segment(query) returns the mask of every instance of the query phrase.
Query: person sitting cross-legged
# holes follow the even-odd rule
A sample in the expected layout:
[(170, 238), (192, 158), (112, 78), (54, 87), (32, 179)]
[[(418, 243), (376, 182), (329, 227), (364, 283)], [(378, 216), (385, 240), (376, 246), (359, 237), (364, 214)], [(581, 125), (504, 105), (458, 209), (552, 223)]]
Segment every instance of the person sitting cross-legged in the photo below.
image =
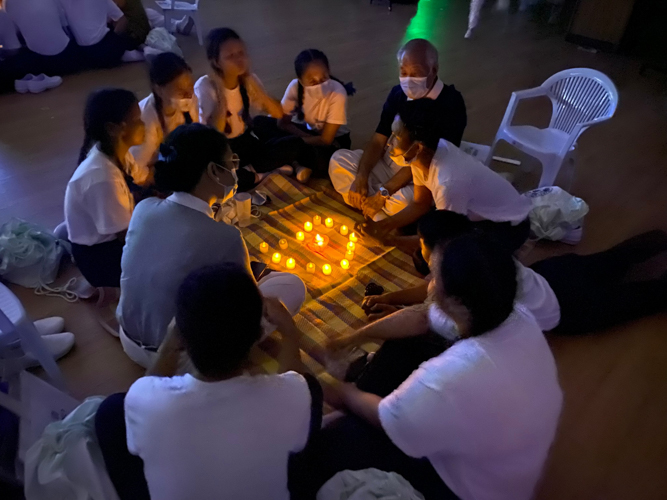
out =
[[(301, 334), (284, 305), (275, 298), (264, 297), (254, 281), (243, 266), (227, 263), (195, 270), (187, 276), (177, 292), (175, 317), (153, 367), (124, 394), (114, 394), (101, 403), (96, 415), (95, 427), (107, 470), (121, 500), (141, 500), (149, 498), (167, 500), (228, 498), (237, 500), (272, 499), (288, 500), (288, 459), (306, 447), (312, 434), (320, 429), (322, 414), (322, 390), (313, 376), (297, 374), (306, 370), (300, 359), (298, 344)], [(282, 337), (278, 355), (279, 375), (254, 375), (250, 352), (263, 335), (262, 318), (276, 325)], [(178, 359), (183, 348), (194, 364), (193, 374), (175, 376)]]

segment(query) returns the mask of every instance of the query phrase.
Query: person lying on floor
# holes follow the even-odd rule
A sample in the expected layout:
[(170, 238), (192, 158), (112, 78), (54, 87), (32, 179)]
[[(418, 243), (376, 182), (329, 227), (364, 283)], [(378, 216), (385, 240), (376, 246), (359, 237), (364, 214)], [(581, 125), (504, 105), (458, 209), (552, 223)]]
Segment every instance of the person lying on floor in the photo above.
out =
[(206, 53), (211, 67), (211, 73), (200, 78), (195, 85), (195, 91), (199, 100), (199, 114), (200, 122), (214, 127), (229, 139), (231, 148), (240, 157), (239, 186), (240, 191), (248, 191), (267, 174), (277, 170), (287, 175), (293, 172), (292, 163), (296, 161), (301, 143), (296, 137), (291, 141), (283, 141), (273, 144), (260, 134), (254, 133), (251, 108), (258, 112), (264, 112), (280, 120), (283, 116), (282, 106), (278, 100), (268, 95), (257, 75), (251, 72), (250, 62), (245, 43), (235, 31), (229, 28), (218, 28), (210, 31), (207, 37)]
[(183, 58), (171, 52), (165, 52), (157, 55), (149, 61), (149, 76), (152, 93), (140, 102), (142, 118), (146, 124), (146, 139), (141, 145), (134, 147), (131, 151), (138, 165), (147, 171), (151, 170), (158, 156), (159, 146), (171, 132), (181, 125), (199, 121), (197, 100), (194, 91), (194, 81), (191, 69)]
[[(439, 119), (437, 106), (430, 100), (422, 99), (406, 103), (400, 110), (399, 117), (393, 124), (390, 155), (395, 164), (411, 168), (414, 185), (414, 200), (405, 208), (396, 214), (379, 222), (368, 220), (362, 227), (363, 233), (385, 242), (393, 230), (414, 223), (431, 210), (434, 203), (438, 210), (450, 210), (467, 216), (474, 221), (485, 221), (489, 231), (500, 233), (514, 251), (521, 247), (529, 235), (530, 225), (528, 218), (532, 205), (529, 199), (523, 196), (504, 178), (445, 139), (439, 138), (436, 126)], [(371, 219), (373, 214), (365, 211), (366, 218)], [(425, 157), (429, 159), (428, 164), (421, 161)], [(421, 155), (422, 151), (426, 151), (428, 155)]]
[(65, 221), (74, 259), (86, 280), (94, 287), (120, 287), (121, 257), (126, 234), (134, 208), (134, 200), (127, 182), (128, 177), (139, 184), (147, 181), (143, 170), (137, 167), (129, 151), (131, 147), (144, 142), (145, 128), (136, 96), (130, 91), (122, 89), (104, 89), (93, 92), (87, 99), (84, 114), (84, 124), (85, 138), (80, 153), (78, 166), (67, 185), (64, 203)]
[[(392, 88), (384, 104), (379, 123), (373, 136), (363, 151), (342, 149), (333, 154), (329, 167), (329, 174), (334, 187), (342, 196), (345, 202), (378, 221), (399, 212), (409, 204), (413, 197), (412, 176), (410, 169), (395, 163), (387, 154), (388, 140), (392, 134), (392, 123), (404, 104), (413, 100), (419, 101), (428, 100), (436, 106), (440, 119), (435, 125), (437, 136), (459, 146), (467, 123), (465, 103), (462, 96), (453, 85), (446, 85), (439, 77), (438, 51), (435, 46), (425, 39), (414, 39), (407, 42), (398, 52), (400, 84)], [(421, 160), (427, 164), (431, 161), (425, 157)]]
[[(545, 259), (526, 266), (516, 261), (518, 285), (517, 300), (531, 312), (542, 330), (562, 334), (582, 334), (601, 330), (659, 312), (667, 308), (667, 266), (665, 262), (650, 263), (651, 259), (662, 254), (667, 257), (667, 233), (655, 230), (632, 237), (607, 250), (587, 255), (568, 254)], [(448, 211), (434, 211), (420, 219), (418, 231), (423, 255), (428, 263), (436, 245), (446, 243), (459, 236), (481, 231), (478, 227), (463, 215)], [(423, 284), (413, 288), (365, 298), (363, 306), (370, 314), (370, 320), (376, 320), (395, 312), (399, 307), (432, 302), (429, 296), (429, 281), (425, 280)], [(379, 324), (340, 341), (341, 345), (362, 345), (371, 337), (377, 340), (387, 338), (385, 332), (393, 327)]]
[[(531, 314), (515, 304), (517, 285), (515, 260), (501, 246), (481, 235), (466, 235), (436, 248), (434, 258), (434, 314), (422, 317), (422, 327), (410, 330), (395, 322), (395, 335), (414, 336), (413, 343), (393, 352), (393, 359), (387, 360), (380, 349), (356, 384), (344, 383), (324, 386), (325, 402), (347, 413), (324, 426), (307, 458), (311, 467), (304, 469), (305, 490), (315, 491), (337, 471), (373, 468), (400, 473), (427, 499), (498, 500), (528, 500), (532, 497), (557, 429), (563, 399), (554, 358), (543, 334)], [(431, 359), (416, 360), (415, 351), (433, 349), (431, 337), (441, 338), (440, 353)], [(404, 367), (406, 358), (416, 363), (407, 372), (407, 379), (397, 380), (394, 373)], [(428, 337), (423, 335), (430, 330), (435, 333)]]
[(301, 138), (302, 143), (297, 161), (299, 166), (296, 173), (297, 181), (306, 182), (314, 171), (317, 177), (328, 178), (328, 167), (331, 156), (338, 149), (351, 147), (350, 131), (347, 125), (347, 97), (355, 91), (351, 84), (345, 84), (331, 75), (327, 56), (321, 50), (309, 49), (299, 53), (294, 61), (294, 65), (297, 78), (291, 81), (286, 90), (281, 103), (285, 114), (280, 121), (272, 117), (260, 116), (255, 117), (253, 124), (256, 133), (277, 142), (295, 137)]
[[(167, 328), (176, 311), (176, 293), (182, 281), (190, 272), (203, 266), (224, 263), (240, 264), (252, 277), (247, 247), (239, 230), (235, 227), (213, 219), (212, 204), (226, 202), (236, 193), (238, 158), (230, 149), (228, 139), (214, 128), (196, 123), (181, 126), (169, 135), (161, 148), (160, 158), (155, 166), (155, 181), (158, 189), (174, 193), (166, 199), (148, 198), (138, 204), (130, 222), (122, 260), (121, 293), (118, 314), (121, 327), (120, 338), (124, 350), (133, 361), (144, 367), (150, 366), (167, 332)], [(291, 273), (273, 272), (259, 280), (258, 286), (264, 295), (281, 298), (293, 315), (298, 313), (305, 299), (305, 285), (299, 277)], [(273, 331), (273, 325), (265, 324), (266, 335)]]
[[(124, 394), (113, 394), (100, 405), (95, 421), (96, 433), (108, 472), (121, 500), (142, 500), (150, 498), (164, 500), (229, 498), (234, 499), (288, 499), (288, 458), (305, 448), (312, 434), (319, 430), (322, 417), (322, 391), (314, 376), (297, 374), (307, 372), (300, 359), (298, 343), (302, 334), (292, 320), (292, 315), (277, 298), (264, 297), (244, 265), (226, 263), (195, 270), (188, 275), (178, 289), (175, 300), (175, 320), (170, 326), (153, 367)], [(248, 372), (255, 367), (249, 353), (263, 336), (265, 321), (276, 325), (281, 335), (278, 375), (252, 375)], [(195, 372), (181, 376), (174, 375), (183, 348), (192, 361)]]

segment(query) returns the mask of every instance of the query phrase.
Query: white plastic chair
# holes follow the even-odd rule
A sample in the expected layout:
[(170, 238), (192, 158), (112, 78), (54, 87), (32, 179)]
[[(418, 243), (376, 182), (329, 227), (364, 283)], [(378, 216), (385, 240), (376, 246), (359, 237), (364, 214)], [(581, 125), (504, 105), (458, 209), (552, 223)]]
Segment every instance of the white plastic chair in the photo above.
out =
[(203, 26), (199, 11), (199, 0), (193, 0), (193, 2), (170, 0), (155, 0), (155, 2), (163, 11), (166, 29), (172, 31), (175, 21), (179, 21), (184, 16), (192, 17), (200, 46), (203, 45)]
[(13, 347), (20, 343), (21, 351), (32, 354), (39, 362), (51, 379), (54, 385), (60, 389), (65, 389), (65, 383), (61, 372), (53, 356), (40, 336), (33, 323), (27, 316), (26, 312), (18, 298), (4, 285), (0, 283), (0, 358), (5, 366), (5, 373), (3, 378), (8, 379), (14, 377), (23, 368), (15, 364), (11, 358), (11, 353), (17, 351)]
[[(618, 92), (610, 78), (598, 71), (586, 68), (577, 68), (562, 71), (550, 77), (539, 87), (531, 89), (513, 92), (503, 119), (485, 163), (490, 164), (496, 144), (500, 140), (504, 140), (520, 150), (540, 160), (543, 167), (539, 187), (552, 186), (566, 156), (576, 145), (577, 138), (589, 127), (609, 119), (614, 115), (618, 102)], [(552, 103), (553, 111), (549, 127), (542, 130), (532, 126), (512, 126), (511, 123), (520, 100), (547, 95)]]

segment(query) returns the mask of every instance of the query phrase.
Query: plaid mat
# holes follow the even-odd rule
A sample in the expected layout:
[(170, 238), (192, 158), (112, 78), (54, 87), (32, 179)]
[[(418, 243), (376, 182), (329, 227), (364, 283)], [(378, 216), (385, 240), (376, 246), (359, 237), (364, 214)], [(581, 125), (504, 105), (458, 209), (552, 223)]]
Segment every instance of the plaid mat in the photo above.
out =
[[(361, 307), (366, 285), (372, 280), (390, 292), (419, 284), (421, 279), (415, 270), (411, 257), (397, 249), (359, 241), (349, 270), (343, 270), (340, 266), (350, 237), (340, 235), (339, 228), (344, 224), (352, 231), (356, 222), (363, 222), (363, 216), (324, 192), (318, 192), (280, 175), (271, 175), (257, 188), (272, 197), (269, 208), (262, 207), (263, 215), (254, 223), (242, 230), (252, 260), (264, 261), (271, 269), (285, 271), (285, 260), (290, 257), (296, 259), (296, 269), (290, 271), (302, 278), (306, 285), (308, 294), (302, 310), (294, 319), (305, 335), (301, 345), (306, 365), (317, 374), (322, 372), (325, 360), (323, 347), (327, 338), (333, 338), (365, 325), (367, 319)], [(275, 359), (279, 349), (279, 336), (275, 334), (263, 341), (253, 358), (266, 372), (275, 373), (278, 365)], [(334, 220), (334, 228), (326, 229), (323, 223), (306, 234), (306, 243), (295, 240), (296, 232), (302, 230), (305, 221), (312, 220), (315, 215), (320, 215), (323, 222), (328, 216)], [(330, 242), (321, 254), (311, 251), (306, 244), (316, 233), (329, 236)], [(283, 257), (280, 265), (270, 262), (273, 252), (280, 252)], [(332, 266), (332, 274), (326, 277), (321, 270), (324, 262)], [(260, 253), (259, 246), (263, 241), (269, 244), (269, 253)], [(290, 246), (282, 251), (277, 242), (284, 237)], [(310, 261), (316, 265), (315, 274), (307, 273), (306, 266)]]

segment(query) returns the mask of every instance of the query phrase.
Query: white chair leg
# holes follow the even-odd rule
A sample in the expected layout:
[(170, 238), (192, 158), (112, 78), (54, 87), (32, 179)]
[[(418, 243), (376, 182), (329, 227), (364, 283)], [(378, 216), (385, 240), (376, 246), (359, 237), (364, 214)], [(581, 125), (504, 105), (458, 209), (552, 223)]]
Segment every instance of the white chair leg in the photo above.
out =
[(485, 166), (489, 166), (492, 160), (495, 149), (496, 146), (499, 140), (498, 136), (496, 136), (489, 150), (487, 157), (484, 162)]
[(168, 10), (164, 11), (163, 10), (164, 18), (165, 28), (169, 32), (173, 34), (177, 31), (173, 21), (172, 18), (171, 14), (172, 12)]
[(196, 11), (193, 16), (193, 19), (195, 24), (195, 28), (197, 33), (198, 41), (200, 46), (203, 46), (203, 25), (201, 20), (200, 13), (199, 11)]
[(538, 188), (553, 186), (562, 164), (563, 159), (559, 157), (552, 157), (552, 160), (541, 159), (542, 165), (542, 173), (541, 177)]

